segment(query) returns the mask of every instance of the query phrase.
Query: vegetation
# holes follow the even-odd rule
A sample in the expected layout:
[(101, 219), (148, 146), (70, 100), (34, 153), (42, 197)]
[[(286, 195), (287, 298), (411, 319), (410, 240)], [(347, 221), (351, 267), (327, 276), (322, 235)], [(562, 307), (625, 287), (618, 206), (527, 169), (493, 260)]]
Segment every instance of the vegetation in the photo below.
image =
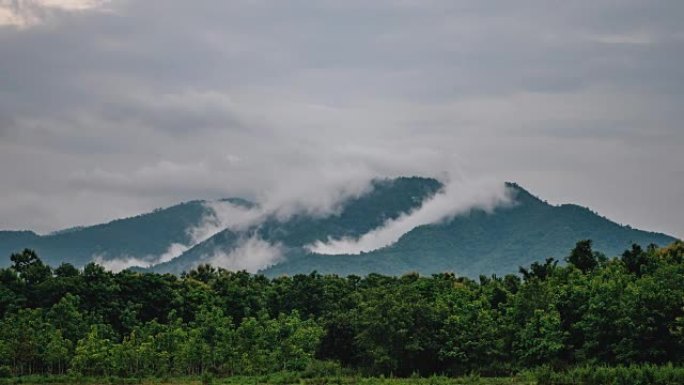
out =
[[(180, 277), (127, 271), (113, 274), (92, 263), (80, 271), (67, 263), (50, 269), (30, 249), (11, 256), (12, 266), (0, 271), (0, 376), (54, 375), (105, 378), (196, 376), (207, 381), (228, 376), (265, 376), (281, 373), (280, 383), (295, 383), (302, 379), (333, 378), (337, 381), (363, 381), (354, 376), (430, 377), (415, 383), (453, 383), (457, 380), (433, 376), (469, 376), (474, 384), (478, 376), (518, 376), (506, 381), (537, 381), (542, 384), (579, 383), (614, 383), (625, 376), (640, 379), (638, 383), (682, 383), (684, 369), (678, 367), (684, 359), (684, 243), (678, 242), (664, 248), (634, 246), (617, 258), (607, 258), (593, 250), (591, 241), (581, 241), (569, 252), (565, 267), (550, 259), (521, 269), (521, 275), (480, 277), (478, 281), (443, 273), (424, 278), (416, 274), (393, 277), (371, 274), (365, 277), (310, 274), (273, 278), (201, 266)], [(378, 378), (367, 383), (386, 383)]]

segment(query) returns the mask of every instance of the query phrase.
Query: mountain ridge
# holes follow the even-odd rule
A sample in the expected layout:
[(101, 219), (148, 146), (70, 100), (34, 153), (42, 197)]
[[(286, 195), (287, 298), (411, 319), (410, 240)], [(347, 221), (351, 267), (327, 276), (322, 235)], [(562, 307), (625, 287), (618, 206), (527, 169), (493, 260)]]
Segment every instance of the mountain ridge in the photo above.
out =
[[(271, 246), (281, 254), (270, 263), (258, 272), (271, 276), (312, 272), (363, 275), (372, 272), (397, 275), (413, 271), (425, 274), (447, 271), (469, 276), (515, 272), (517, 267), (552, 256), (563, 256), (579, 239), (594, 239), (596, 249), (610, 255), (617, 255), (633, 243), (666, 245), (677, 239), (662, 233), (644, 231), (616, 223), (586, 207), (574, 204), (552, 205), (515, 183), (508, 182), (505, 187), (514, 193), (514, 204), (496, 207), (490, 213), (477, 208), (447, 220), (417, 226), (400, 235), (396, 242), (381, 248), (357, 254), (326, 255), (313, 253), (307, 247), (316, 242), (324, 242), (334, 239), (357, 239), (399, 217), (409, 215), (438, 193), (444, 192), (445, 185), (433, 178), (404, 177), (392, 179), (375, 179), (367, 193), (341, 202), (340, 211), (321, 217), (298, 213), (284, 219), (270, 213), (260, 222), (241, 229), (222, 228), (200, 241), (193, 239), (191, 232), (214, 214), (207, 201), (193, 200), (133, 217), (119, 219), (89, 227), (67, 229), (46, 235), (39, 235), (31, 231), (0, 231), (0, 253), (8, 255), (25, 247), (34, 249), (49, 263), (55, 265), (65, 261), (81, 267), (98, 256), (106, 261), (119, 258), (132, 258), (150, 264), (176, 244), (185, 246), (174, 259), (136, 270), (179, 274), (203, 263), (215, 262), (214, 255), (231, 255), (253, 239)], [(245, 210), (260, 210), (259, 204), (240, 198), (226, 198), (218, 201), (237, 206)], [(222, 267), (238, 269), (243, 266), (238, 263)]]
[[(578, 205), (550, 205), (517, 185), (510, 184), (517, 192), (517, 204), (510, 207), (497, 208), (491, 215), (477, 209), (457, 217), (448, 222), (429, 224), (417, 227), (400, 237), (398, 241), (387, 247), (358, 255), (300, 255), (284, 263), (267, 268), (262, 273), (271, 276), (303, 272), (315, 270), (323, 274), (327, 273), (364, 275), (369, 271), (378, 271), (385, 274), (396, 275), (411, 272), (430, 274), (449, 271), (468, 276), (515, 273), (517, 268), (548, 257), (560, 257), (567, 254), (577, 240), (593, 238), (596, 250), (612, 256), (619, 254), (633, 243), (647, 244), (654, 243), (662, 245), (674, 242), (676, 238), (660, 233), (637, 230), (609, 220), (596, 214), (589, 209)], [(544, 226), (529, 228), (517, 233), (513, 230), (521, 223), (527, 223), (536, 219), (543, 219)]]

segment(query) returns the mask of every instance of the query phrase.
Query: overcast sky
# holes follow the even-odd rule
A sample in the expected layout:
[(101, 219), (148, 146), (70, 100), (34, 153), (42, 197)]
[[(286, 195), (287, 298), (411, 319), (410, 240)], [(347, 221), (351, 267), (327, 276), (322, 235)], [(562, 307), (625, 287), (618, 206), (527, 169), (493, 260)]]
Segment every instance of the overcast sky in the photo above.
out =
[(684, 238), (684, 1), (633, 0), (517, 1), (361, 0), (271, 1), (249, 0), (0, 0), (0, 229), (32, 229), (42, 232), (130, 215), (185, 200), (239, 195), (323, 208), (341, 194), (357, 192), (370, 176), (445, 175), (515, 181), (552, 203), (570, 202), (584, 205), (619, 222)]

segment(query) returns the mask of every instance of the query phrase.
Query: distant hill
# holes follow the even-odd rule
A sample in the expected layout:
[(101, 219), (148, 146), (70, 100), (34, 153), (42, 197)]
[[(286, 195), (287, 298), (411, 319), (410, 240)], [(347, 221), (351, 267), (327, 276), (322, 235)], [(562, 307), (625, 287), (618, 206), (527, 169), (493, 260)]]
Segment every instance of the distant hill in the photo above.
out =
[[(410, 177), (405, 178), (374, 180), (368, 193), (344, 201), (335, 213), (322, 217), (300, 213), (285, 219), (267, 215), (261, 222), (242, 230), (219, 229), (205, 240), (195, 245), (189, 232), (213, 212), (204, 201), (192, 201), (131, 218), (123, 219), (96, 226), (73, 228), (42, 236), (29, 231), (0, 231), (0, 253), (5, 256), (2, 264), (8, 265), (10, 253), (32, 247), (48, 264), (55, 265), (65, 261), (81, 267), (95, 258), (111, 259), (131, 257), (148, 261), (166, 252), (173, 243), (191, 246), (177, 258), (142, 270), (178, 274), (210, 261), (217, 252), (229, 253), (239, 247), (244, 240), (255, 237), (280, 248), (284, 256), (276, 264), (260, 271), (270, 276), (313, 272), (364, 275), (369, 273), (398, 274), (415, 271), (424, 274), (452, 271), (460, 275), (473, 276), (516, 272), (518, 268), (550, 256), (561, 258), (581, 239), (592, 239), (596, 250), (611, 256), (619, 254), (633, 243), (666, 245), (676, 240), (668, 235), (638, 230), (615, 223), (583, 207), (571, 204), (556, 206), (546, 203), (516, 184), (507, 185), (516, 204), (500, 207), (489, 213), (476, 209), (445, 222), (419, 226), (407, 232), (395, 244), (358, 255), (321, 255), (312, 253), (305, 247), (319, 241), (344, 238), (355, 239), (383, 225), (386, 221), (415, 210), (444, 187), (440, 182), (431, 178)], [(221, 200), (248, 209), (259, 209), (257, 204), (239, 198)]]
[(190, 249), (178, 258), (166, 263), (155, 266), (150, 270), (158, 272), (182, 273), (202, 262), (206, 262), (208, 257), (212, 256), (216, 250), (230, 251), (241, 238), (256, 235), (269, 242), (281, 244), (299, 254), (306, 252), (300, 248), (319, 240), (323, 241), (331, 237), (335, 238), (348, 237), (358, 237), (383, 224), (386, 220), (395, 218), (420, 206), (423, 201), (436, 193), (442, 187), (441, 183), (433, 179), (413, 177), (405, 178), (376, 180), (372, 182), (371, 189), (367, 194), (344, 202), (338, 213), (325, 217), (314, 217), (307, 215), (296, 215), (283, 221), (271, 216), (264, 222), (242, 234), (238, 234), (228, 229), (218, 233), (212, 237)]
[(41, 236), (29, 231), (0, 231), (0, 265), (9, 265), (9, 254), (28, 248), (34, 249), (46, 263), (56, 266), (64, 261), (80, 267), (92, 261), (95, 256), (105, 259), (132, 257), (143, 259), (164, 254), (172, 243), (184, 244), (191, 241), (187, 229), (197, 226), (208, 212), (202, 201), (192, 201), (130, 218), (116, 220), (108, 223), (93, 226), (72, 228)]
[(270, 276), (311, 272), (364, 275), (373, 272), (396, 275), (408, 272), (427, 274), (450, 271), (467, 276), (502, 274), (517, 272), (517, 268), (548, 257), (564, 258), (579, 239), (593, 239), (595, 249), (609, 256), (619, 255), (633, 243), (667, 245), (677, 239), (663, 234), (642, 231), (619, 225), (583, 207), (568, 204), (557, 206), (549, 205), (515, 184), (509, 184), (517, 203), (511, 207), (502, 207), (489, 214), (479, 210), (455, 218), (449, 222), (420, 226), (402, 236), (398, 242), (385, 248), (358, 255), (318, 255), (304, 252), (291, 254), (285, 262), (266, 269), (263, 273)]

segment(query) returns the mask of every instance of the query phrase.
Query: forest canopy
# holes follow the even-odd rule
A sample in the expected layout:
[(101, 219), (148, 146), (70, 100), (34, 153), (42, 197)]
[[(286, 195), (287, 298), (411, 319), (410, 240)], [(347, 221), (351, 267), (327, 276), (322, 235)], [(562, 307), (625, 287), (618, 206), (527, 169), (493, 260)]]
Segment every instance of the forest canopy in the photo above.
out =
[(591, 241), (580, 241), (562, 262), (551, 258), (520, 269), (520, 275), (482, 276), (475, 281), (448, 272), (427, 277), (411, 274), (395, 277), (370, 274), (364, 277), (311, 274), (269, 278), (240, 271), (232, 272), (203, 265), (180, 276), (125, 271), (114, 274), (93, 263), (80, 270), (66, 263), (54, 268), (46, 265), (31, 249), (11, 256), (12, 266), (0, 270), (0, 375), (12, 375), (73, 373), (94, 376), (194, 375), (208, 373), (219, 375), (252, 374), (303, 370), (316, 364), (338, 365), (366, 374), (421, 375), (458, 375), (476, 372), (485, 375), (507, 375), (542, 365), (564, 368), (586, 365), (681, 364), (684, 356), (684, 243), (678, 242), (663, 248), (634, 245), (618, 257), (609, 258), (593, 251)]

